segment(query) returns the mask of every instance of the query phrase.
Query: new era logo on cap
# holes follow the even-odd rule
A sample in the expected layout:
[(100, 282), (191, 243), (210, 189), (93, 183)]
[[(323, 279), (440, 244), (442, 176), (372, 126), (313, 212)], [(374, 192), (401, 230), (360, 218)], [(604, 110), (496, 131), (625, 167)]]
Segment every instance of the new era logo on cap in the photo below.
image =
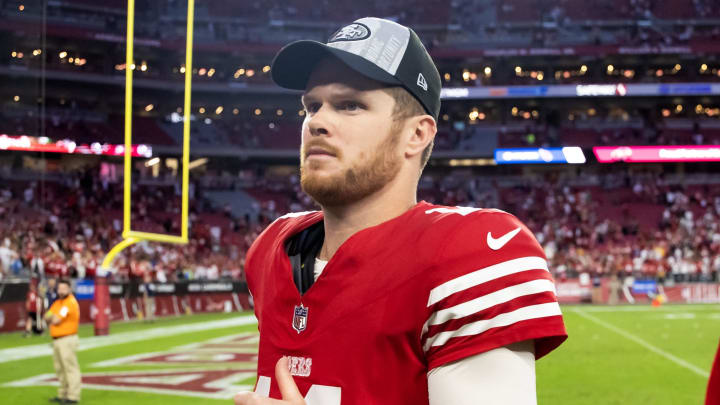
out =
[(418, 76), (417, 81), (417, 85), (424, 89), (426, 92), (428, 89), (428, 87), (427, 82), (425, 78), (422, 74), (423, 73), (419, 73)]

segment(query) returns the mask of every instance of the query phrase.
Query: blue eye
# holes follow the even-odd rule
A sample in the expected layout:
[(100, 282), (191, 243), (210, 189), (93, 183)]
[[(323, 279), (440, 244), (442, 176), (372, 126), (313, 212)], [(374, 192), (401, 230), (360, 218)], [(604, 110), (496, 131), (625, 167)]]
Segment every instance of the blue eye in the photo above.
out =
[(342, 104), (342, 108), (348, 111), (355, 111), (360, 109), (364, 107), (360, 103), (352, 101), (349, 101)]
[(317, 112), (320, 108), (320, 103), (310, 103), (306, 108), (306, 112), (308, 113), (312, 113)]

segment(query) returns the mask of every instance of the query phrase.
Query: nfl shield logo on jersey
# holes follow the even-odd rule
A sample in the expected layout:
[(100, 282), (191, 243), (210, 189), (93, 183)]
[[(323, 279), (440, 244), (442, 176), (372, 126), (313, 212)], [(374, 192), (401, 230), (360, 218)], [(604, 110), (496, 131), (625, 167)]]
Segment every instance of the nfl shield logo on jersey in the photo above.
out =
[(293, 319), (292, 326), (298, 333), (298, 334), (306, 329), (307, 324), (308, 308), (301, 304), (295, 306), (294, 311), (294, 315)]

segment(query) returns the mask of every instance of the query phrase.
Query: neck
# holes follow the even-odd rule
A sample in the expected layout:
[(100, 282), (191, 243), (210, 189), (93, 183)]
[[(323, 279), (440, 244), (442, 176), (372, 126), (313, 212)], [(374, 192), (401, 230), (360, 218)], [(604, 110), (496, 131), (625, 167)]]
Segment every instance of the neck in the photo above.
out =
[(347, 205), (321, 208), (324, 214), (324, 243), (317, 258), (328, 261), (346, 240), (359, 231), (377, 225), (401, 215), (417, 204), (416, 195), (416, 187), (404, 191), (399, 198), (397, 191), (393, 192), (392, 187), (386, 187), (363, 199)]

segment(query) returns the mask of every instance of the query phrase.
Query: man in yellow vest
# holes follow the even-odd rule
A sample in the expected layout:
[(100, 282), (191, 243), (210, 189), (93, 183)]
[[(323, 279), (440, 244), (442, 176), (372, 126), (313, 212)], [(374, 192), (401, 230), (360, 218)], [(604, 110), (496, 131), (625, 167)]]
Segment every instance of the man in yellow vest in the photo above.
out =
[(72, 293), (70, 282), (66, 279), (60, 279), (57, 285), (58, 297), (44, 316), (50, 327), (50, 334), (52, 338), (54, 368), (55, 368), (59, 381), (58, 395), (50, 401), (65, 404), (75, 404), (79, 402), (81, 390), (81, 376), (76, 353), (78, 344), (79, 306), (77, 301)]

